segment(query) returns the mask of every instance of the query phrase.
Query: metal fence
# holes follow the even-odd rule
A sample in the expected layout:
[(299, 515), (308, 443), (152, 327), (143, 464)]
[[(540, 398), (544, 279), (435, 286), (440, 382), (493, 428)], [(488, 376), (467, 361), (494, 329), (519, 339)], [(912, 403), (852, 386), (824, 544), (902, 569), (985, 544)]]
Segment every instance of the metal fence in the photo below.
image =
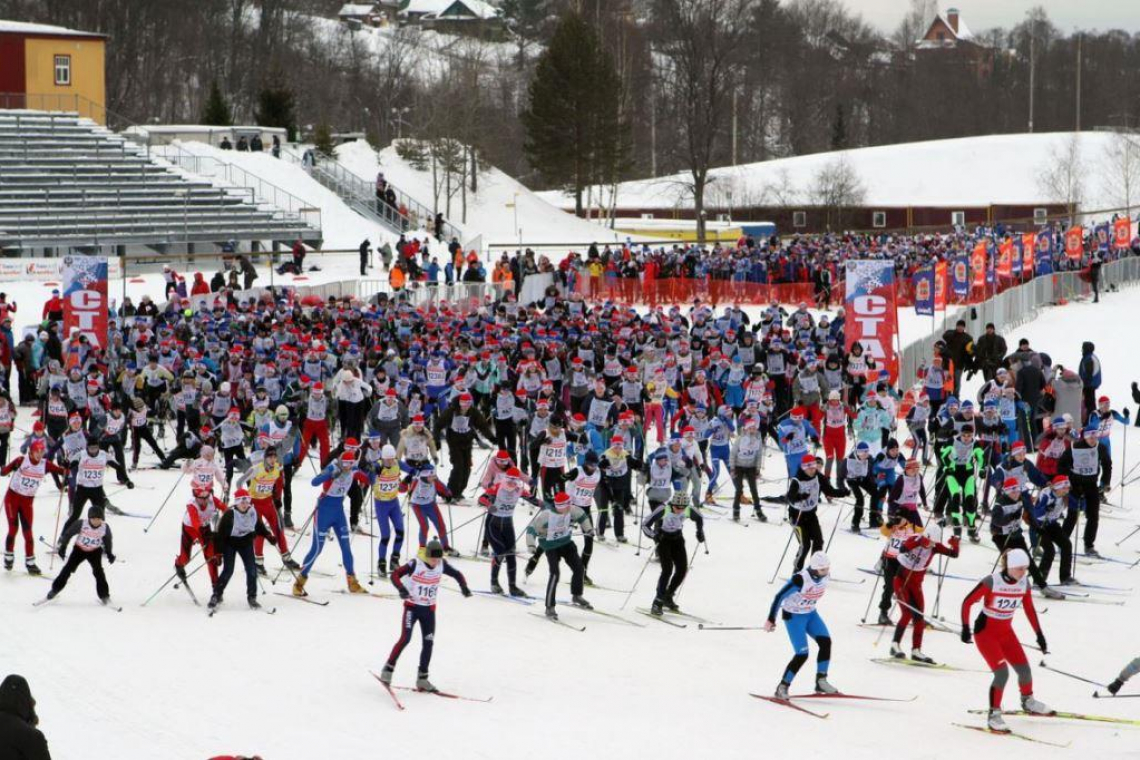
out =
[[(1005, 333), (1036, 318), (1044, 307), (1061, 305), (1074, 298), (1089, 296), (1092, 291), (1091, 284), (1083, 279), (1079, 272), (1073, 271), (1036, 278), (1020, 286), (1010, 289), (974, 306), (956, 307), (947, 310), (943, 324), (952, 325), (959, 319), (967, 321), (967, 331), (975, 336), (983, 331), (986, 324), (992, 322), (998, 333)], [(900, 388), (909, 388), (918, 381), (918, 369), (932, 357), (935, 342), (941, 338), (941, 332), (936, 332), (903, 348), (900, 357)], [(1136, 285), (1140, 280), (1140, 257), (1128, 257), (1104, 265), (1101, 270), (1100, 287), (1105, 291), (1111, 286), (1122, 287)]]

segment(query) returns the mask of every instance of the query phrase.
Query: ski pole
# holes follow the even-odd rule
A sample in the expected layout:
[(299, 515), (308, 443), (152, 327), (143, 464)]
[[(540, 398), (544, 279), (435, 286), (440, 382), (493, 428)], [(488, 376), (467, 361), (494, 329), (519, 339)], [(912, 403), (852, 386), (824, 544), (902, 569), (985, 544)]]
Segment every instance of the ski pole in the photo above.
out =
[(772, 575), (768, 582), (769, 585), (773, 584), (776, 578), (789, 549), (792, 538), (796, 536), (796, 532), (798, 528), (798, 524), (802, 511), (796, 509), (797, 515), (792, 527), (789, 536), (782, 554), (778, 563), (774, 570)]
[(729, 626), (709, 625), (701, 623), (698, 626), (698, 630), (711, 631), (740, 631), (763, 630), (763, 626)]
[(148, 524), (144, 529), (144, 533), (148, 533), (151, 528), (176, 490), (187, 471), (183, 470), (180, 473), (174, 485)]
[(881, 570), (876, 574), (871, 591), (869, 600), (863, 616), (861, 619), (861, 623), (866, 623), (874, 600), (876, 591), (879, 581), (883, 576), (883, 571)]
[(642, 532), (641, 528), (644, 515), (644, 508), (647, 498), (647, 486), (643, 484), (641, 496), (638, 500), (638, 510), (637, 525), (638, 541), (635, 556), (640, 556), (642, 541)]
[[(53, 536), (55, 536), (54, 540), (58, 541), (59, 531), (59, 525), (64, 491), (61, 489), (57, 503), (57, 511), (55, 529)], [(49, 566), (49, 570), (53, 569), (54, 565), (54, 559), (59, 549), (50, 553)]]
[(685, 583), (688, 579), (695, 561), (699, 548), (699, 546), (695, 546), (692, 555), (689, 560), (685, 577), (677, 589), (674, 596), (678, 596), (683, 589)]
[(619, 609), (624, 610), (630, 599), (636, 590), (639, 583), (653, 556), (652, 552), (650, 552), (637, 577), (631, 589), (623, 603)]
[(837, 515), (835, 523), (831, 532), (824, 550), (826, 552), (828, 551), (836, 533), (838, 526), (842, 520), (843, 512), (842, 505), (837, 510)]
[[(298, 546), (303, 542), (305, 533), (309, 525), (314, 519), (317, 509), (315, 505), (309, 516), (303, 524), (301, 529), (298, 533), (296, 540), (294, 542), (294, 547)], [(279, 569), (276, 575), (271, 582), (271, 585), (275, 585), (278, 580), (288, 566), (283, 563), (282, 568)], [(290, 572), (296, 576), (296, 574), (290, 568)]]
[[(174, 573), (149, 597), (139, 606), (145, 607), (163, 590), (178, 577), (178, 573)], [(191, 562), (198, 554), (196, 549), (194, 553), (190, 558)], [(205, 563), (203, 562), (194, 572), (201, 568)]]
[(369, 585), (374, 585), (374, 581), (376, 572), (375, 532), (375, 521), (374, 517), (375, 505), (373, 500), (367, 491), (364, 497), (366, 502), (372, 502), (372, 504), (363, 505), (366, 507), (369, 535), (370, 554), (369, 565)]
[(1115, 546), (1120, 546), (1123, 542), (1127, 540), (1140, 531), (1140, 526), (1136, 528), (1123, 538), (1119, 541), (1115, 542)]

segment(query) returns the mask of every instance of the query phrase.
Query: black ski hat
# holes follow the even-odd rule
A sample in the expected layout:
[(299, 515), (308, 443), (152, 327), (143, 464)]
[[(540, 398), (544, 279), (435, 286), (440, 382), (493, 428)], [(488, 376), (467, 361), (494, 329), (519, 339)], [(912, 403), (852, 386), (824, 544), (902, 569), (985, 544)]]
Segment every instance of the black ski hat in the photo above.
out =
[(425, 555), (429, 558), (441, 559), (444, 555), (444, 551), (441, 544), (438, 539), (433, 539), (425, 546)]
[(36, 700), (32, 697), (28, 683), (23, 676), (13, 674), (7, 676), (0, 685), (0, 713), (5, 713), (14, 716), (30, 726), (35, 726), (39, 723), (35, 710)]
[(88, 512), (88, 520), (95, 519), (105, 519), (105, 515), (104, 510), (101, 506), (93, 505)]

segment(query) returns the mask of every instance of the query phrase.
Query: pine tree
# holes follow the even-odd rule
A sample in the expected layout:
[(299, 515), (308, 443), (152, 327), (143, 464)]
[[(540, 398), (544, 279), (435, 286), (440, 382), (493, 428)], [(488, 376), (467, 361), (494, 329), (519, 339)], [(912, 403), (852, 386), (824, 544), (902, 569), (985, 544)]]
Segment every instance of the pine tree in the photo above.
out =
[(569, 12), (560, 19), (549, 45), (538, 60), (535, 76), (529, 87), (529, 106), (522, 119), (526, 132), (525, 150), (528, 160), (548, 183), (574, 192), (576, 213), (581, 214), (583, 190), (593, 182), (611, 182), (624, 168), (628, 154), (628, 125), (621, 117), (621, 81), (612, 61), (595, 32), (577, 13)]
[[(287, 140), (292, 141), (295, 137), (297, 127), (294, 109), (294, 97), (292, 91), (287, 87), (275, 84), (266, 86), (259, 92), (257, 108), (255, 112), (256, 123), (261, 126), (283, 128), (287, 131)], [(274, 81), (281, 81), (281, 77), (273, 76)]]
[(312, 138), (314, 145), (319, 152), (326, 156), (334, 156), (334, 146), (332, 138), (331, 128), (325, 123), (321, 123), (316, 127)]
[(848, 143), (847, 132), (845, 122), (845, 113), (842, 104), (837, 104), (835, 117), (832, 125), (831, 144), (830, 146), (832, 150), (842, 150), (848, 148)]
[(216, 126), (229, 126), (233, 125), (232, 111), (220, 89), (216, 80), (213, 79), (207, 100), (204, 106), (200, 121), (203, 125)]

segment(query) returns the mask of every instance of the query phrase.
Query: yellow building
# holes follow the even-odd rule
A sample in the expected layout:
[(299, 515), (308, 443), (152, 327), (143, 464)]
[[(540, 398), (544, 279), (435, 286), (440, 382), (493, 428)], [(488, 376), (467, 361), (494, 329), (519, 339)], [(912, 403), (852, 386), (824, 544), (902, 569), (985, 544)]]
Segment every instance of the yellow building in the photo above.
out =
[(105, 82), (105, 35), (42, 24), (0, 20), (0, 108), (76, 112), (105, 124), (106, 87)]

